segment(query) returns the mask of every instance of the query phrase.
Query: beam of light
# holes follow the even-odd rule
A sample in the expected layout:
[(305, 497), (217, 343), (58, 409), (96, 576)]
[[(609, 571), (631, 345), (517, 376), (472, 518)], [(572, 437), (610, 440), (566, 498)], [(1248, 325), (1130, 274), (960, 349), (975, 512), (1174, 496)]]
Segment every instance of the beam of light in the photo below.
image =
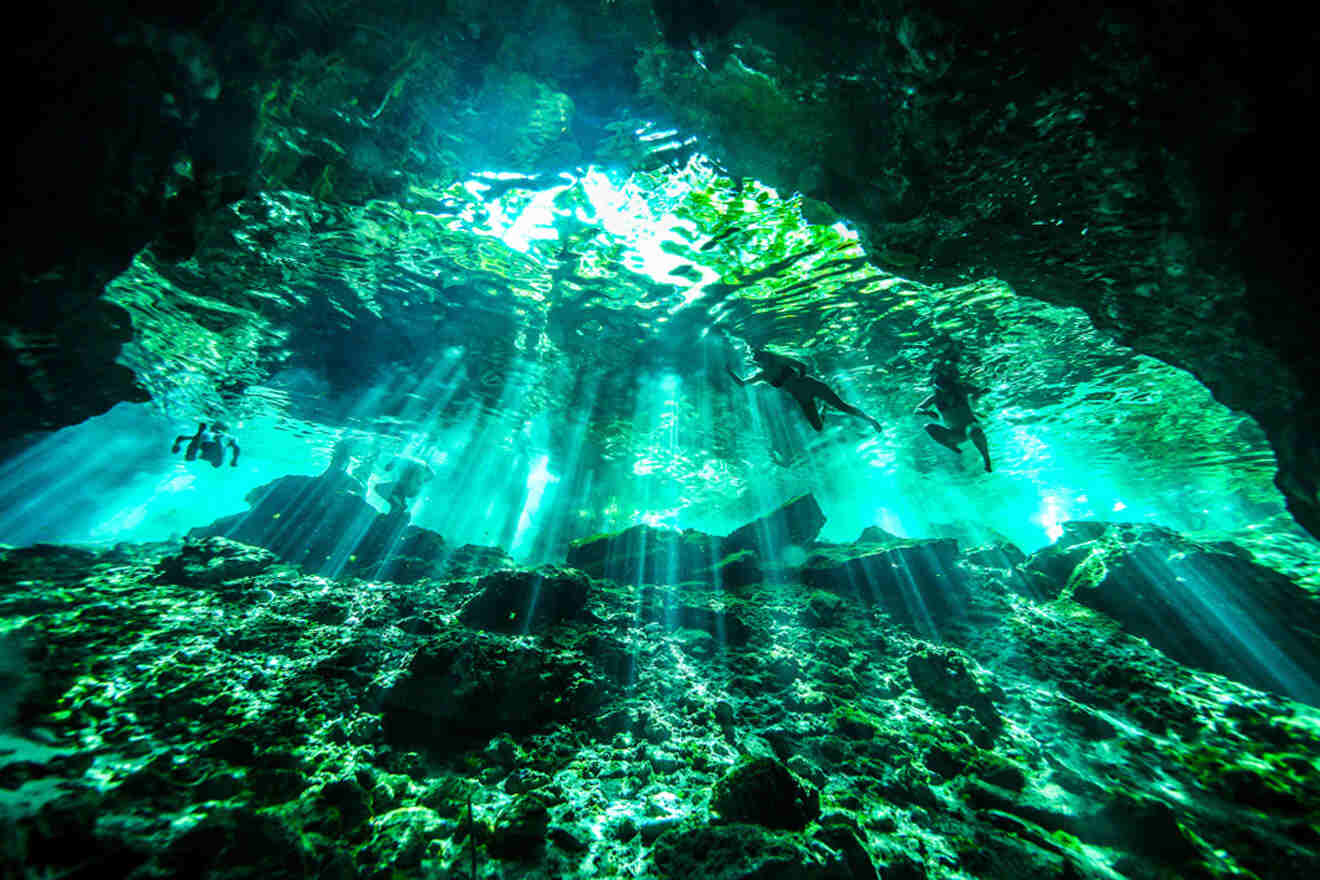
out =
[(530, 533), (533, 518), (538, 511), (547, 488), (551, 484), (560, 480), (548, 470), (549, 455), (543, 454), (537, 457), (528, 475), (526, 486), (527, 490), (526, 499), (519, 514), (517, 528), (510, 548), (510, 552), (519, 551)]
[[(1198, 648), (1218, 657), (1227, 677), (1238, 677), (1258, 687), (1266, 680), (1284, 693), (1315, 705), (1320, 704), (1320, 681), (1292, 657), (1307, 653), (1304, 645), (1280, 643), (1257, 622), (1277, 619), (1277, 610), (1265, 606), (1247, 591), (1247, 584), (1241, 581), (1227, 582), (1209, 572), (1192, 557), (1183, 558), (1177, 570), (1150, 548), (1140, 547), (1128, 557), (1143, 577), (1160, 596), (1160, 604), (1176, 610), (1174, 619), (1153, 613), (1136, 623), (1136, 632), (1150, 638), (1157, 648), (1193, 641)], [(1125, 584), (1114, 584), (1114, 589), (1126, 589)]]

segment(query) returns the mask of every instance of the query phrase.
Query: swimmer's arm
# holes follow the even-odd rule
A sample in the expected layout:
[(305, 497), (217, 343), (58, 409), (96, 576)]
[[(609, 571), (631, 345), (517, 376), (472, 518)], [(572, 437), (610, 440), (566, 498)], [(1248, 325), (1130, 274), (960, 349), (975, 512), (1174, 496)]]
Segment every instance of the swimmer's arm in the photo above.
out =
[(730, 369), (726, 367), (726, 370), (733, 379), (739, 386), (743, 386), (755, 383), (761, 381), (765, 381), (765, 371), (759, 371), (755, 374), (745, 379), (740, 378)]
[(172, 452), (177, 453), (179, 450), (181, 444), (186, 440), (190, 439), (191, 435), (179, 435), (174, 440), (172, 448)]
[(938, 415), (932, 408), (935, 399), (935, 395), (931, 394), (917, 406), (914, 412), (917, 414), (935, 417)]
[(230, 438), (229, 443), (232, 449), (231, 467), (236, 467), (240, 449), (236, 441)]

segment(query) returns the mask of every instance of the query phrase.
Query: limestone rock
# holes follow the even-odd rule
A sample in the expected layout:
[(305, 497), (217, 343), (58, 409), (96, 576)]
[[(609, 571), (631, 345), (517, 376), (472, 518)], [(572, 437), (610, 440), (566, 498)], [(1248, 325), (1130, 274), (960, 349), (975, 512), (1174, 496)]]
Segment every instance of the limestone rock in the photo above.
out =
[(534, 632), (564, 621), (582, 619), (592, 582), (580, 571), (547, 566), (535, 570), (510, 570), (493, 572), (482, 577), (477, 583), (479, 592), (470, 599), (459, 613), (459, 618), (467, 625), (497, 632), (518, 633)]
[(164, 583), (174, 583), (190, 586), (213, 586), (227, 581), (259, 575), (276, 563), (276, 556), (267, 550), (221, 537), (209, 537), (199, 541), (186, 543), (178, 553), (166, 557), (157, 564), (157, 581)]
[(570, 546), (566, 563), (593, 576), (610, 579), (622, 584), (673, 584), (695, 579), (702, 570), (707, 569), (725, 554), (719, 552), (719, 539), (694, 530), (680, 531), (640, 524), (618, 532), (574, 541)]
[(870, 604), (879, 605), (897, 620), (912, 626), (925, 635), (935, 635), (943, 624), (965, 617), (969, 592), (955, 563), (957, 544), (948, 538), (930, 541), (898, 541), (886, 546), (865, 544), (818, 548), (808, 559), (802, 570), (802, 582), (811, 587), (828, 590)]
[(587, 660), (491, 635), (468, 632), (447, 632), (436, 637), (419, 649), (401, 677), (380, 694), (387, 737), (392, 741), (435, 745), (448, 741), (490, 736), (503, 732), (529, 730), (552, 720), (582, 717), (597, 708), (605, 696)]
[(1107, 614), (1175, 660), (1320, 706), (1320, 688), (1314, 673), (1320, 666), (1320, 602), (1284, 575), (1254, 562), (1245, 552), (1229, 544), (1208, 545), (1190, 541), (1169, 530), (1154, 525), (1069, 522), (1057, 543), (1037, 552), (1027, 562), (1026, 571), (1040, 594), (1052, 599), (1068, 588), (1077, 602)]
[(807, 493), (790, 500), (773, 511), (737, 529), (721, 541), (721, 555), (725, 556), (744, 550), (754, 550), (764, 559), (777, 559), (783, 548), (790, 546), (806, 547), (815, 539), (826, 520), (814, 495)]
[(747, 761), (733, 768), (717, 782), (712, 794), (711, 807), (724, 821), (749, 823), (772, 829), (800, 830), (820, 815), (819, 792), (774, 758), (762, 757)]
[(768, 831), (756, 825), (742, 824), (726, 824), (689, 829), (678, 829), (662, 835), (654, 844), (653, 857), (660, 876), (669, 880), (688, 880), (699, 877), (705, 880), (746, 880), (750, 878), (783, 878), (787, 880), (822, 880), (849, 876), (844, 854), (811, 848), (796, 834)]
[(907, 657), (907, 669), (915, 687), (930, 705), (949, 715), (957, 715), (960, 707), (969, 707), (979, 723), (993, 735), (1003, 728), (1003, 720), (994, 702), (996, 696), (1003, 696), (999, 689), (985, 680), (985, 674), (976, 669), (972, 661), (956, 651), (944, 650), (927, 645)]

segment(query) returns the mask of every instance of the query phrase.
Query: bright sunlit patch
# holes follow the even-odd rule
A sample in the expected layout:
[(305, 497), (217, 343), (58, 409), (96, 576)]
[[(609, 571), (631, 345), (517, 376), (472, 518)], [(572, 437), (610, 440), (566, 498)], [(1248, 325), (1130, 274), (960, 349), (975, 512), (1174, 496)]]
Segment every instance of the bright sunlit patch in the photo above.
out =
[(1041, 509), (1032, 517), (1032, 521), (1040, 525), (1045, 531), (1051, 542), (1055, 541), (1062, 535), (1063, 531), (1061, 523), (1067, 520), (1069, 516), (1057, 495), (1050, 494), (1043, 497)]
[(1119, 512), (1126, 509), (1128, 506), (1121, 501), (1116, 501), (1112, 507), (1112, 512)]

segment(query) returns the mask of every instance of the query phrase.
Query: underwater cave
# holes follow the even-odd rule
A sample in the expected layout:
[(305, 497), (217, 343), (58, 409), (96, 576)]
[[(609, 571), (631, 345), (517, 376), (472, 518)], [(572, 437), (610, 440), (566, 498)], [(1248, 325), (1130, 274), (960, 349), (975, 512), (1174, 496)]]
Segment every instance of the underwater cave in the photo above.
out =
[(1316, 172), (1293, 118), (1314, 100), (1315, 34), (1241, 3), (1049, 8), (1034, 3), (744, 0), (238, 1), (203, 11), (159, 3), (61, 4), (12, 36), (22, 76), (3, 344), (5, 421), (0, 437), (0, 872), (7, 877), (662, 878), (1296, 878), (1312, 873), (1320, 846), (1320, 379), (1309, 233)]

